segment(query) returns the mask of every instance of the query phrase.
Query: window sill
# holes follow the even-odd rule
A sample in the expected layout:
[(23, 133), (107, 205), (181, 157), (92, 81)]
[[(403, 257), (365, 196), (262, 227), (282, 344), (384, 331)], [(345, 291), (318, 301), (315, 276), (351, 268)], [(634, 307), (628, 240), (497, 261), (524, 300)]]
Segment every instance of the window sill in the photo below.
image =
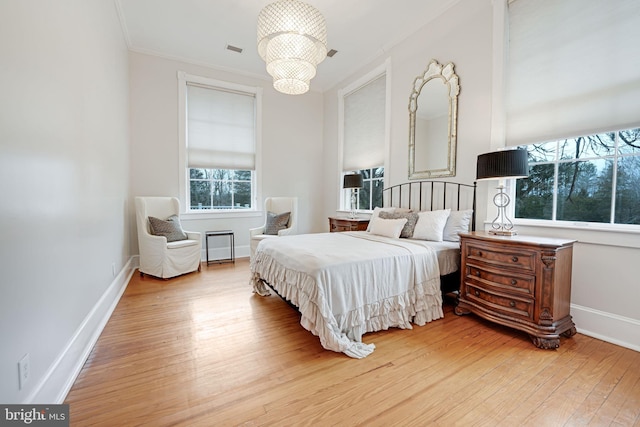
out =
[(263, 216), (263, 212), (254, 210), (225, 210), (223, 211), (187, 212), (181, 213), (181, 218), (187, 220), (198, 220), (215, 219), (238, 218), (248, 218), (259, 217)]
[[(519, 219), (514, 221), (515, 227), (521, 234), (531, 234), (576, 239), (579, 243), (634, 248), (640, 248), (640, 226), (634, 225), (616, 225), (561, 221), (554, 222), (541, 220), (525, 220)], [(485, 229), (491, 229), (491, 222), (485, 222)]]

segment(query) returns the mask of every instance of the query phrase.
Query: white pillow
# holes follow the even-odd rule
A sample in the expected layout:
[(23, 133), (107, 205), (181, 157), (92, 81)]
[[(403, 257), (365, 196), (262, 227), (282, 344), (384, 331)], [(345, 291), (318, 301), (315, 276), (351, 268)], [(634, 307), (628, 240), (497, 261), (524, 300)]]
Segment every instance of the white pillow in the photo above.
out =
[(371, 229), (371, 224), (378, 216), (381, 211), (392, 213), (394, 212), (396, 208), (395, 207), (383, 208), (379, 207), (375, 207), (370, 218), (370, 222), (369, 223), (366, 231), (370, 231)]
[(446, 222), (450, 214), (451, 209), (444, 209), (446, 210), (427, 211), (418, 213), (418, 220), (415, 227), (413, 237), (415, 239), (443, 242), (443, 233)]
[(469, 231), (469, 226), (473, 211), (470, 209), (469, 210), (455, 211), (451, 211), (443, 231), (443, 241), (449, 241), (456, 242), (460, 241), (459, 232), (465, 233)]
[(399, 238), (403, 228), (407, 221), (407, 218), (391, 219), (384, 219), (377, 217), (372, 221), (370, 222), (371, 228), (370, 233), (373, 234), (393, 238)]

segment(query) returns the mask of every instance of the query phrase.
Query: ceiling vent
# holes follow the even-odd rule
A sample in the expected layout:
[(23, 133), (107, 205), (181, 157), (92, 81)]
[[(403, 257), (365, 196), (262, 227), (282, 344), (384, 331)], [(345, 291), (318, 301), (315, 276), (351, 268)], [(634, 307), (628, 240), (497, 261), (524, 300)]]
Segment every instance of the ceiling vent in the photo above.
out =
[(241, 53), (242, 53), (243, 49), (229, 44), (226, 47), (226, 49), (234, 52)]

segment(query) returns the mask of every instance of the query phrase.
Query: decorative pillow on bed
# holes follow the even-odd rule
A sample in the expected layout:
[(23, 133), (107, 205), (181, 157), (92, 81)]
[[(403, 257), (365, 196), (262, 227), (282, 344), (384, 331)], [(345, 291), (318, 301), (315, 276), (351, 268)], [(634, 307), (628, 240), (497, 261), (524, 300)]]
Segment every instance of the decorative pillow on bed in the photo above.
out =
[(173, 215), (165, 220), (150, 216), (148, 217), (149, 221), (150, 229), (152, 235), (163, 236), (167, 238), (167, 242), (179, 241), (188, 239), (188, 237), (181, 227), (180, 221), (178, 215)]
[(418, 218), (418, 214), (413, 212), (391, 212), (381, 211), (378, 216), (379, 218), (386, 219), (395, 219), (406, 218), (407, 221), (402, 230), (399, 238), (412, 238), (414, 231)]
[(378, 217), (371, 221), (370, 220), (371, 229), (369, 232), (372, 234), (393, 238), (399, 238), (402, 231), (407, 221), (407, 218), (391, 219), (385, 219)]
[(458, 233), (462, 232), (464, 233), (468, 232), (473, 210), (469, 210), (455, 211), (451, 211), (446, 223), (443, 233), (443, 240), (448, 241), (457, 242), (461, 240)]
[(446, 210), (427, 211), (418, 213), (418, 219), (414, 231), (413, 238), (417, 239), (443, 242), (443, 231), (450, 213), (451, 209), (444, 209)]
[(368, 226), (366, 231), (370, 231), (371, 226), (371, 222), (376, 218), (378, 217), (381, 212), (396, 213), (404, 213), (411, 212), (411, 209), (392, 207), (383, 208), (379, 207), (375, 207), (370, 218), (370, 222)]
[(271, 235), (277, 235), (279, 230), (286, 229), (289, 222), (291, 212), (287, 212), (279, 214), (268, 211), (267, 214), (266, 224), (264, 234)]

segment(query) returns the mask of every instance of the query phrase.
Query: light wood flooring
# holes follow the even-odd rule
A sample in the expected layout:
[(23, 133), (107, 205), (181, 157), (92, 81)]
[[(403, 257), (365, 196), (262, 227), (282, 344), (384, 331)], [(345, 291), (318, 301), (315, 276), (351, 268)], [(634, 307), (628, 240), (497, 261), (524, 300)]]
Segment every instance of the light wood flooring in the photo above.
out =
[(364, 342), (377, 344), (375, 352), (361, 361), (321, 348), (318, 338), (299, 326), (299, 314), (276, 296), (260, 297), (250, 292), (248, 259), (239, 259), (235, 264), (203, 265), (202, 271), (166, 281), (134, 274), (122, 298), (68, 396), (72, 426), (102, 425), (107, 426), (195, 426), (258, 425), (476, 426), (640, 426), (640, 353), (579, 334), (571, 338), (562, 338), (559, 350), (537, 350), (524, 333), (491, 324), (473, 315), (457, 317), (450, 306), (445, 306), (445, 318), (411, 330), (394, 329), (365, 335)]

